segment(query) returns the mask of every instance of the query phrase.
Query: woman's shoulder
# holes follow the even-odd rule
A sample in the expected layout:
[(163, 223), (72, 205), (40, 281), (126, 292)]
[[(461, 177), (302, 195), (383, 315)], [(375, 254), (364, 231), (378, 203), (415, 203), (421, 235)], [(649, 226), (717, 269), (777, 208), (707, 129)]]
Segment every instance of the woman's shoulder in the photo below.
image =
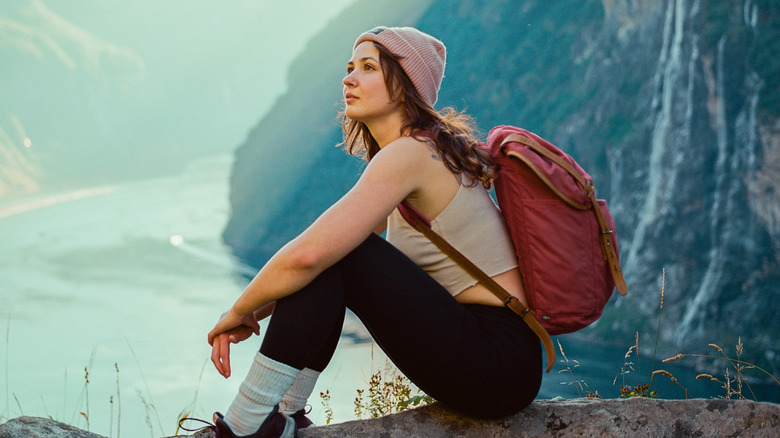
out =
[(399, 161), (409, 163), (422, 164), (429, 158), (435, 156), (435, 148), (428, 142), (423, 139), (419, 139), (409, 136), (402, 136), (383, 147), (375, 156), (372, 161), (378, 160), (387, 161)]
[(417, 150), (417, 149), (424, 150), (430, 150), (432, 146), (429, 140), (425, 137), (418, 137), (405, 135), (389, 143), (384, 149), (392, 148), (399, 149), (404, 149), (408, 151)]
[(452, 179), (450, 171), (446, 168), (436, 152), (430, 144), (425, 141), (407, 136), (403, 136), (386, 145), (372, 158), (367, 167), (364, 176), (370, 175), (395, 180), (401, 179), (411, 187), (413, 193), (425, 187), (437, 186), (437, 181)]
[(427, 158), (433, 155), (430, 148), (425, 142), (409, 137), (403, 136), (385, 145), (368, 163), (367, 171), (377, 171), (380, 169), (391, 172), (414, 172), (422, 170), (426, 165)]

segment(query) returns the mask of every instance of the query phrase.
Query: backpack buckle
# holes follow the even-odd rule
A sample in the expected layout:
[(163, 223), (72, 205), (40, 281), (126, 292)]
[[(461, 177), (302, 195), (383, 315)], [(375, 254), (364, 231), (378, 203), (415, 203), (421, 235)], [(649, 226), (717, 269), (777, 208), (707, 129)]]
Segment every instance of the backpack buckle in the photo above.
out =
[(531, 311), (530, 307), (523, 306), (521, 302), (515, 296), (511, 295), (509, 295), (504, 301), (504, 306), (508, 308), (510, 307), (510, 304), (513, 300), (516, 301), (523, 307), (522, 312), (515, 312), (522, 318), (524, 318), (526, 314), (527, 314)]

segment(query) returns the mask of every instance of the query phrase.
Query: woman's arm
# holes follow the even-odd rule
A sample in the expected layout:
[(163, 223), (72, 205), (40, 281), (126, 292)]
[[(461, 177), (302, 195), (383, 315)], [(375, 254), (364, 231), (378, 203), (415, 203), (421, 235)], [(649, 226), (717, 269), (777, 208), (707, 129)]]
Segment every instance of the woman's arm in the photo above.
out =
[(426, 146), (410, 138), (404, 137), (387, 146), (374, 157), (355, 186), (336, 203), (327, 210), (306, 230), (278, 251), (259, 272), (228, 312), (226, 312), (208, 336), (209, 344), (219, 334), (242, 325), (249, 325), (256, 333), (260, 329), (252, 313), (266, 304), (289, 295), (302, 288), (323, 271), (354, 249), (376, 229), (405, 197), (419, 188), (423, 180), (423, 169), (425, 161), (430, 158), (430, 153)]
[(386, 231), (387, 227), (387, 218), (384, 219), (386, 220), (381, 221), (379, 225), (374, 229), (374, 233), (380, 235)]

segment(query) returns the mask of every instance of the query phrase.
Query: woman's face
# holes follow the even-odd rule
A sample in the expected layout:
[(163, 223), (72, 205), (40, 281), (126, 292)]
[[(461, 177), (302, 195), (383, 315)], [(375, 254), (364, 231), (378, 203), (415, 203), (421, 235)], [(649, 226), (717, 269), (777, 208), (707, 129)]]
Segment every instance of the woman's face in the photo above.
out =
[(346, 109), (346, 116), (353, 120), (360, 121), (367, 124), (380, 120), (402, 110), (401, 99), (391, 97), (385, 83), (384, 74), (379, 61), (380, 53), (373, 43), (369, 41), (364, 41), (356, 47), (351, 58), (347, 64), (347, 74), (343, 81), (344, 87), (343, 91)]

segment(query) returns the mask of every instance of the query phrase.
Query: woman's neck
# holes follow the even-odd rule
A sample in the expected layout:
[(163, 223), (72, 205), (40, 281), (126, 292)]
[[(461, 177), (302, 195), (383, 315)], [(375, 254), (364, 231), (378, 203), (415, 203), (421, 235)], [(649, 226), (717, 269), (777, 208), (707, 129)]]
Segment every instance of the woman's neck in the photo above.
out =
[(401, 137), (402, 136), (401, 129), (405, 120), (406, 119), (396, 112), (395, 117), (388, 118), (376, 123), (366, 124), (372, 136), (377, 142), (380, 149)]

